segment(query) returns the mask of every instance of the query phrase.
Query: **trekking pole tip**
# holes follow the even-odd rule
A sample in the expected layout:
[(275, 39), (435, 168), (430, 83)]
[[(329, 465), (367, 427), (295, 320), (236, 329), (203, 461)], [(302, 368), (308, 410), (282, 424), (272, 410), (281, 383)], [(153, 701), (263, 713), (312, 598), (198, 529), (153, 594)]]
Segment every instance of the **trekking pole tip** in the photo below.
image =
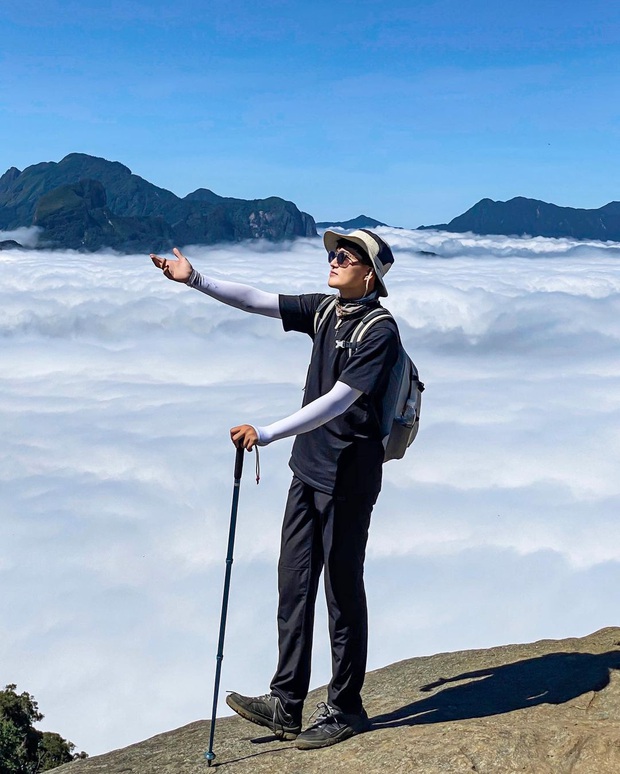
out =
[(214, 752), (210, 750), (207, 752), (205, 752), (205, 757), (207, 761), (209, 768), (216, 756)]

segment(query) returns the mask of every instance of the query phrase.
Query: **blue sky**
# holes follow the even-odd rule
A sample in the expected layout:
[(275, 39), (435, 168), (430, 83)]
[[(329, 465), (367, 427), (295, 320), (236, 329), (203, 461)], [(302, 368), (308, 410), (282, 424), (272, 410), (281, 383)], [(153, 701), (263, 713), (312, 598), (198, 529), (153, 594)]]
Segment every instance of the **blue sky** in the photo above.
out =
[(619, 197), (618, 180), (620, 9), (609, 2), (458, 2), (454, 0), (405, 2), (365, 0), (305, 3), (285, 1), (132, 2), (83, 0), (4, 0), (0, 8), (0, 167), (24, 166), (79, 151), (121, 161), (138, 174), (182, 196), (202, 185), (220, 194), (249, 198), (280, 194), (320, 220), (350, 218), (362, 212), (389, 223), (408, 227), (448, 221), (486, 195), (497, 200), (523, 195), (572, 206), (597, 207)]

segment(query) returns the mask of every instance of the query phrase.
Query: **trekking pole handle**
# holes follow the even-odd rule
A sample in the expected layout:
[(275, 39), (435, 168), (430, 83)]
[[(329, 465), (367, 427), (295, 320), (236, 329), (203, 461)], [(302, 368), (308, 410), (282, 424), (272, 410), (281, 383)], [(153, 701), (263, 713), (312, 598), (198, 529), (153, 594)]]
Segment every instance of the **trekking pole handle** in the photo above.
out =
[(240, 481), (242, 474), (244, 453), (245, 451), (243, 445), (237, 446), (235, 462), (234, 471), (234, 477), (235, 481)]

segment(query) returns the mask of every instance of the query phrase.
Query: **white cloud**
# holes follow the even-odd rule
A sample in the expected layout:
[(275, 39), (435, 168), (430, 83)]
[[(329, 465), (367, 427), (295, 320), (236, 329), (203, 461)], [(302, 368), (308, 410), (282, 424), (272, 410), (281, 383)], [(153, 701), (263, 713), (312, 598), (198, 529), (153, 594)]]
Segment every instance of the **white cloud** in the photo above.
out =
[[(0, 661), (3, 679), (35, 694), (46, 717), (45, 725), (96, 754), (209, 715), (235, 455), (227, 429), (240, 421), (263, 423), (297, 409), (310, 348), (302, 336), (284, 333), (276, 321), (245, 316), (184, 287), (165, 281), (145, 256), (7, 251), (0, 252), (3, 368), (0, 391), (2, 514), (0, 521)], [(620, 547), (613, 537), (620, 496), (617, 472), (620, 455), (620, 279), (617, 247), (605, 244), (380, 229), (397, 252), (386, 304), (398, 317), (404, 340), (426, 383), (421, 434), (405, 459), (385, 467), (384, 489), (374, 514), (366, 568), (371, 620), (370, 668), (422, 653), (581, 633), (613, 622), (607, 601), (620, 581)], [(252, 693), (266, 690), (275, 662), (275, 577), (281, 513), (289, 480), (287, 440), (262, 450), (262, 485), (253, 484), (253, 456), (247, 458), (242, 490), (222, 687)], [(327, 268), (320, 240), (300, 240), (291, 244), (186, 249), (199, 270), (290, 293), (322, 290)], [(329, 657), (324, 609), (317, 622), (314, 685), (328, 680)], [(439, 258), (418, 255), (419, 250), (435, 251)]]
[(33, 226), (31, 227), (20, 227), (12, 230), (4, 231), (0, 231), (0, 242), (5, 241), (15, 241), (24, 247), (29, 248), (33, 248), (37, 246), (38, 241), (41, 230), (39, 227)]

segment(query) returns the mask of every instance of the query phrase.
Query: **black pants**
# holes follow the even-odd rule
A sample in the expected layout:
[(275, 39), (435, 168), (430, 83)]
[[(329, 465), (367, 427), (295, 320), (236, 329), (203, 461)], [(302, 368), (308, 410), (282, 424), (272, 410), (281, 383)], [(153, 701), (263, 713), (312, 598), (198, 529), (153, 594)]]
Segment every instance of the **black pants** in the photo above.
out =
[(363, 577), (363, 569), (370, 518), (377, 494), (357, 494), (341, 497), (320, 492), (294, 477), (289, 492), (282, 529), (281, 553), (278, 568), (279, 601), (278, 622), (279, 663), (271, 685), (272, 692), (279, 696), (287, 710), (299, 719), (309, 687), (315, 603), (319, 580), (323, 567), (332, 655), (332, 678), (328, 691), (328, 703), (342, 712), (359, 713), (362, 709), (360, 692), (365, 678), (368, 633), (366, 600)]

